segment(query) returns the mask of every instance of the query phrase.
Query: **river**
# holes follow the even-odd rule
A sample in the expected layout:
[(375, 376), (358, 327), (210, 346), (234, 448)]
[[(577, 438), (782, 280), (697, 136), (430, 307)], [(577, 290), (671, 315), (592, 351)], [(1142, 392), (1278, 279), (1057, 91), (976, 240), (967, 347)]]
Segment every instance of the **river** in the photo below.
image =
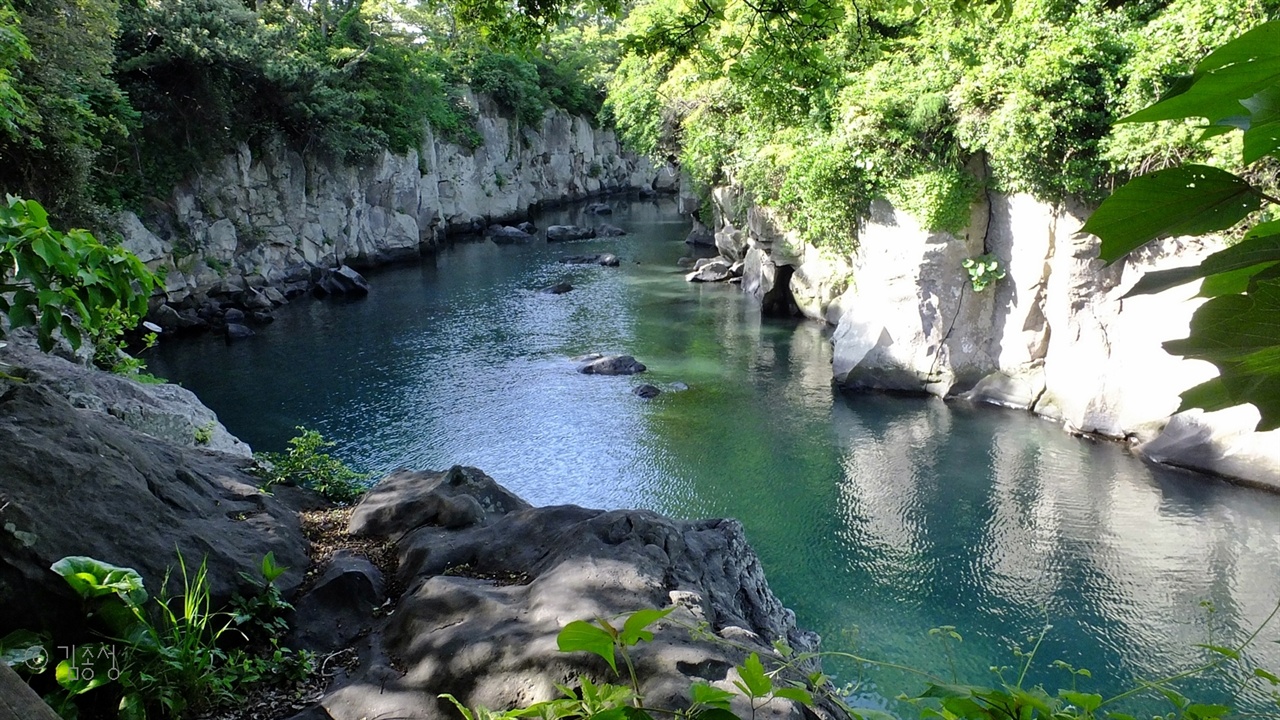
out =
[[(276, 312), (277, 321), (250, 340), (228, 346), (213, 336), (165, 343), (149, 359), (151, 370), (196, 391), (232, 432), (260, 450), (280, 450), (301, 424), (337, 442), (335, 454), (375, 475), (400, 466), (425, 469), (474, 464), (536, 505), (568, 503), (605, 508), (644, 507), (678, 517), (731, 516), (742, 520), (776, 593), (831, 650), (850, 651), (976, 682), (994, 683), (988, 667), (1017, 665), (1011, 644), (1028, 650), (1046, 623), (1050, 625), (1030, 677), (1051, 690), (1071, 685), (1055, 659), (1093, 672), (1080, 689), (1108, 694), (1193, 665), (1207, 655), (1197, 644), (1231, 645), (1260, 624), (1280, 597), (1280, 497), (1139, 461), (1114, 444), (1077, 438), (1030, 414), (919, 398), (840, 394), (831, 387), (830, 344), (823, 326), (809, 321), (763, 319), (735, 286), (687, 284), (677, 263), (688, 228), (671, 201), (609, 200), (616, 213), (598, 220), (576, 207), (543, 214), (537, 224), (610, 222), (632, 231), (629, 236), (572, 243), (501, 246), (483, 240), (455, 243), (420, 263), (372, 273), (373, 294), (355, 302), (298, 301)], [(868, 705), (898, 707), (888, 698), (923, 687), (899, 673), (827, 661), (842, 682), (860, 682), (852, 694)], [(631, 353), (651, 368), (635, 378), (580, 375), (570, 357), (596, 351)], [(1280, 673), (1279, 629), (1269, 627), (1249, 656)], [(614, 251), (623, 261), (621, 268), (560, 265), (560, 255)], [(1210, 698), (1233, 694), (1229, 678), (1213, 678), (1195, 686)], [(948, 648), (930, 629), (952, 625), (964, 640)], [(650, 401), (630, 392), (644, 381), (668, 390)], [(1261, 711), (1266, 698), (1248, 692), (1236, 700), (1243, 709)], [(567, 279), (576, 289), (561, 296), (536, 289)], [(1139, 711), (1168, 711), (1168, 704), (1139, 703)]]

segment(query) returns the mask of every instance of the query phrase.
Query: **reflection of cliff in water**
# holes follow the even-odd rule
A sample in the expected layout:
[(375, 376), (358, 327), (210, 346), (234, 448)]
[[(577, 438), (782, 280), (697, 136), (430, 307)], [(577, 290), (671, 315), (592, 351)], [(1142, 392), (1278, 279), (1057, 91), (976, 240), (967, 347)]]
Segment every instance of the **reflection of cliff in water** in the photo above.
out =
[[(990, 640), (991, 652), (1001, 653), (1000, 635), (1028, 645), (1020, 634), (1038, 629), (1046, 613), (1053, 628), (1041, 657), (1044, 665), (1056, 659), (1110, 673), (1135, 673), (1150, 678), (1191, 666), (1205, 655), (1195, 644), (1210, 642), (1210, 624), (1230, 628), (1212, 642), (1231, 645), (1264, 619), (1280, 597), (1280, 537), (1274, 532), (1278, 498), (1135, 461), (1120, 446), (1083, 440), (1059, 441), (1060, 428), (1009, 411), (947, 406), (936, 400), (904, 402), (878, 396), (853, 396), (834, 406), (833, 419), (843, 450), (840, 508), (843, 540), (877, 599), (916, 615), (915, 624), (954, 624), (960, 607), (978, 614), (983, 620), (960, 631)], [(1280, 662), (1280, 650), (1265, 641), (1255, 646), (1254, 657), (1275, 668)], [(970, 658), (970, 670), (981, 674), (989, 662), (1011, 663), (1009, 655)], [(1213, 603), (1216, 617), (1200, 606), (1201, 600)], [(1270, 628), (1263, 638), (1280, 637), (1280, 628)], [(870, 412), (880, 415), (881, 422), (867, 422)]]

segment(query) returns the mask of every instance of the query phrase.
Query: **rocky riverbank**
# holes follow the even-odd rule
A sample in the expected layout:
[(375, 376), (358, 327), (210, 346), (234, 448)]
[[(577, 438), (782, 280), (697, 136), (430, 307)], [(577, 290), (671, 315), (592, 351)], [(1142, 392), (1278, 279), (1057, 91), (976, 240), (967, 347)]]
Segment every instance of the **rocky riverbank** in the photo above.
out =
[(119, 220), (124, 245), (154, 270), (165, 272), (162, 301), (180, 310), (195, 310), (208, 300), (223, 301), (271, 287), (286, 296), (306, 292), (320, 283), (322, 270), (348, 265), (360, 268), (417, 256), (440, 244), (451, 233), (481, 231), (491, 223), (525, 217), (529, 209), (627, 189), (651, 193), (675, 189), (674, 170), (659, 168), (621, 148), (613, 132), (593, 127), (587, 119), (549, 110), (538, 127), (519, 124), (482, 95), (467, 98), (476, 111), (482, 143), (471, 149), (438, 138), (428, 125), (419, 148), (402, 155), (384, 153), (359, 166), (348, 166), (302, 154), (279, 144), (253, 149), (246, 145), (184, 180), (171, 194), (137, 214), (126, 211)]
[[(1077, 233), (1090, 211), (1078, 205), (1050, 206), (1029, 196), (990, 192), (971, 208), (969, 225), (957, 233), (931, 232), (884, 200), (875, 201), (859, 232), (859, 250), (850, 256), (804, 245), (772, 211), (753, 205), (736, 187), (718, 187), (712, 194), (716, 227), (703, 239), (714, 244), (728, 266), (740, 263), (742, 288), (759, 300), (764, 314), (803, 315), (833, 326), (835, 383), (844, 388), (917, 392), (1023, 409), (1061, 422), (1067, 430), (1122, 440), (1149, 459), (1280, 490), (1280, 431), (1254, 433), (1258, 415), (1250, 405), (1216, 412), (1178, 412), (1181, 392), (1214, 376), (1212, 365), (1166, 354), (1162, 342), (1186, 336), (1191, 315), (1200, 302), (1193, 284), (1158, 294), (1122, 299), (1146, 271), (1194, 264), (1214, 249), (1198, 238), (1172, 238), (1107, 268), (1098, 258), (1098, 239)], [(989, 253), (1008, 275), (980, 293), (974, 289), (962, 262)]]
[[(291, 487), (262, 493), (249, 473), (248, 448), (229, 436), (191, 393), (173, 386), (146, 386), (18, 346), (0, 349), (0, 496), (0, 636), (17, 628), (48, 629), (59, 644), (85, 640), (80, 602), (48, 565), (66, 555), (86, 555), (139, 570), (154, 590), (179, 549), (187, 559), (206, 558), (215, 602), (224, 602), (269, 551), (289, 570), (276, 582), (297, 599), (290, 644), (335, 658), (326, 688), (291, 715), (299, 720), (354, 720), (371, 717), (454, 719), (457, 711), (436, 696), (448, 692), (468, 704), (504, 709), (551, 698), (579, 676), (618, 680), (600, 657), (557, 651), (556, 634), (569, 621), (613, 616), (649, 607), (677, 607), (632, 654), (641, 689), (654, 706), (681, 706), (693, 680), (733, 691), (734, 669), (751, 652), (777, 660), (776, 640), (802, 651), (816, 646), (817, 637), (796, 627), (794, 616), (773, 594), (738, 522), (730, 520), (677, 521), (645, 511), (600, 511), (571, 506), (534, 508), (474, 468), (455, 467), (443, 472), (397, 471), (376, 485), (332, 533), (340, 550), (322, 552), (306, 540), (299, 513), (320, 507), (316, 497)], [(777, 699), (760, 708), (737, 707), (741, 715), (799, 719), (812, 716), (793, 701)], [(837, 718), (839, 711), (820, 705), (818, 715)]]

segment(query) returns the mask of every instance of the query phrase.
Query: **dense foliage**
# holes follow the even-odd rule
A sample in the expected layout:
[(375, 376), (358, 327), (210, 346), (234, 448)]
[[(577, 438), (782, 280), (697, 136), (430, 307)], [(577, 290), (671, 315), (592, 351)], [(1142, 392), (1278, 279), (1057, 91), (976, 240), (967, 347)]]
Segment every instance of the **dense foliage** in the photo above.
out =
[(255, 458), (259, 463), (257, 472), (264, 480), (264, 488), (268, 489), (275, 484), (298, 486), (313, 490), (332, 502), (347, 504), (356, 501), (367, 490), (369, 475), (352, 469), (341, 460), (326, 453), (335, 443), (325, 440), (319, 432), (298, 426), (298, 435), (288, 441), (288, 450), (283, 453), (256, 453)]
[(1113, 121), (1153, 101), (1174, 77), (1187, 71), (1208, 49), (1279, 13), (1280, 4), (1270, 0), (1180, 0), (1127, 3), (1008, 0), (1003, 2), (913, 3), (902, 1), (758, 4), (744, 0), (706, 3), (683, 0), (644, 0), (632, 11), (622, 30), (623, 55), (605, 105), (632, 147), (660, 156), (675, 154), (702, 188), (731, 180), (744, 185), (759, 202), (782, 211), (807, 242), (847, 248), (871, 198), (887, 197), (935, 230), (957, 230), (968, 223), (968, 209), (985, 180), (992, 189), (1027, 192), (1047, 201), (1102, 199), (1117, 178), (1181, 161), (1232, 158), (1230, 138), (1203, 143), (1186, 127), (1127, 126), (1112, 133)]
[[(87, 334), (100, 348), (113, 347), (119, 335), (137, 325), (147, 308), (147, 300), (157, 280), (134, 255), (120, 248), (103, 245), (89, 232), (77, 228), (63, 233), (50, 227), (46, 210), (36, 201), (10, 197), (6, 205), (0, 205), (0, 310), (10, 330), (36, 325), (39, 346), (46, 351), (51, 350), (58, 332), (76, 349)], [(0, 338), (5, 334), (4, 323), (0, 323)]]
[[(1131, 294), (1154, 292), (1202, 278), (1200, 295), (1209, 299), (1194, 314), (1188, 338), (1169, 342), (1164, 346), (1173, 353), (1214, 363), (1220, 375), (1183, 393), (1183, 408), (1221, 409), (1251, 401), (1261, 413), (1258, 430), (1280, 429), (1280, 222), (1272, 220), (1255, 223), (1238, 243), (1206, 258), (1199, 266), (1156, 272), (1143, 277)], [(1242, 130), (1241, 164), (1252, 164), (1254, 170), (1280, 159), (1280, 21), (1263, 24), (1211, 53), (1196, 65), (1193, 75), (1159, 102), (1126, 118), (1129, 123), (1201, 118), (1209, 124), (1200, 128), (1206, 138)], [(1093, 214), (1084, 229), (1102, 238), (1102, 257), (1112, 262), (1151, 240), (1175, 234), (1199, 235), (1227, 231), (1264, 208), (1273, 212), (1280, 204), (1279, 198), (1246, 179), (1211, 165), (1189, 164), (1139, 176), (1115, 192)]]
[(598, 27), (608, 27), (600, 6), (531, 1), (515, 14), (497, 4), (356, 0), (298, 3), (261, 0), (0, 0), (0, 190), (40, 200), (62, 222), (102, 227), (105, 209), (163, 198), (179, 178), (242, 141), (258, 144), (282, 140), (315, 156), (355, 162), (381, 150), (406, 151), (421, 144), (427, 122), (444, 139), (470, 146), (479, 140), (465, 87), (487, 93), (524, 123), (535, 123), (552, 106), (594, 115), (603, 100), (603, 76), (592, 79), (594, 43), (537, 45), (552, 22), (593, 18)]

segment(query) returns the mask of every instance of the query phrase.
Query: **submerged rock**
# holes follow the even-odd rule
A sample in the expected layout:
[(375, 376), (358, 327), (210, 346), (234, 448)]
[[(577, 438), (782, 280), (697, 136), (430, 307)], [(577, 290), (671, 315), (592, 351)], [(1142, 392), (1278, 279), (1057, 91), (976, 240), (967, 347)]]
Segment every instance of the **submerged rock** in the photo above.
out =
[(567, 282), (562, 282), (542, 288), (539, 292), (545, 294), (550, 294), (557, 295), (567, 293), (574, 290), (574, 286)]
[(546, 234), (548, 241), (572, 241), (592, 238), (596, 237), (596, 229), (592, 228), (569, 225), (554, 225), (547, 228)]
[(256, 332), (246, 325), (235, 323), (229, 323), (226, 327), (225, 335), (227, 342), (231, 342), (249, 338), (254, 336)]
[(491, 225), (485, 233), (496, 243), (501, 244), (512, 244), (529, 242), (533, 240), (533, 235), (525, 230), (516, 227), (496, 225)]
[(601, 215), (607, 215), (612, 214), (613, 210), (612, 207), (604, 203), (596, 202), (588, 205), (584, 211), (590, 214)]
[(613, 356), (604, 356), (593, 360), (579, 368), (579, 372), (585, 374), (616, 375), (630, 375), (645, 372), (647, 367), (629, 355), (615, 355)]
[(597, 227), (597, 237), (615, 237), (624, 236), (628, 234), (626, 231), (619, 227), (606, 223)]
[(618, 257), (610, 253), (602, 253), (604, 254), (564, 256), (559, 259), (560, 264), (589, 264), (610, 267), (616, 267), (620, 266), (620, 261)]
[(645, 399), (651, 399), (659, 395), (662, 391), (657, 387), (650, 384), (643, 384), (633, 389), (633, 394)]

